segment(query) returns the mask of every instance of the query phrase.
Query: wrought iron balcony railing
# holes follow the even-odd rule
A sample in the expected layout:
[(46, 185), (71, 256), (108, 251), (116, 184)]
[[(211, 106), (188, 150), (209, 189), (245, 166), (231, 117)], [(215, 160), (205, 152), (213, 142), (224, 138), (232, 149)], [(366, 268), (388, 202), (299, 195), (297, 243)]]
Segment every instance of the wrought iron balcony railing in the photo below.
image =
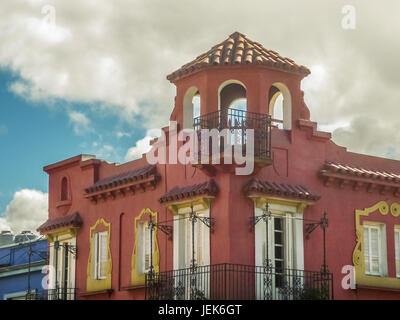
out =
[(333, 275), (329, 273), (289, 269), (280, 269), (256, 266), (242, 265), (224, 263), (220, 264), (175, 270), (146, 275), (145, 290), (147, 300), (328, 300), (333, 299)]
[(75, 300), (76, 296), (77, 289), (73, 288), (60, 288), (58, 289), (53, 289), (43, 290), (31, 292), (31, 293), (26, 295), (26, 300)]
[[(248, 129), (253, 130), (254, 134), (254, 158), (260, 160), (271, 160), (271, 116), (237, 109), (228, 108), (200, 116), (194, 119), (194, 128), (199, 142), (198, 147), (198, 151), (199, 155), (203, 154), (212, 154), (213, 150), (210, 143), (201, 136), (201, 129), (216, 129), (220, 132), (226, 128), (228, 132), (228, 137), (231, 145), (241, 145), (243, 155), (250, 149), (246, 147), (249, 142)], [(224, 144), (220, 138), (218, 149), (219, 154), (223, 152)], [(209, 150), (205, 150), (208, 146)], [(204, 142), (207, 142), (206, 147)]]

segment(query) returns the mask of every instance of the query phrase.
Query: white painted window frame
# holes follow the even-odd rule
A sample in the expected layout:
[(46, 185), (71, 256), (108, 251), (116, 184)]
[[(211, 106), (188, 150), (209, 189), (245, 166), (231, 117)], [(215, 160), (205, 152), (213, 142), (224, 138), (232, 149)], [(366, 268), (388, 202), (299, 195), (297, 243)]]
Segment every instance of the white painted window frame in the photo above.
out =
[[(60, 249), (66, 244), (71, 247), (76, 247), (76, 237), (71, 238), (71, 237), (60, 236), (56, 239), (59, 241), (60, 246), (58, 254), (58, 268), (57, 272), (58, 282), (59, 286), (62, 286), (64, 282), (63, 280), (64, 274), (64, 267), (65, 263), (64, 258), (64, 249)], [(68, 254), (68, 288), (75, 289), (76, 259), (75, 255), (70, 252)], [(49, 280), (48, 289), (55, 289), (56, 280), (55, 277), (55, 265), (56, 267), (55, 258), (56, 254), (55, 253), (56, 250), (54, 246), (54, 242), (51, 242), (50, 251), (49, 261), (51, 261), (51, 265), (53, 268), (53, 270), (50, 270), (49, 276), (54, 278)]]
[[(396, 273), (396, 277), (399, 278), (400, 278), (400, 227), (395, 227), (394, 231), (395, 237), (395, 255)], [(396, 242), (396, 236), (398, 240)]]
[[(150, 248), (151, 247), (150, 242), (150, 230), (148, 227), (148, 222), (143, 222), (139, 223), (139, 242), (138, 251), (139, 249), (138, 256), (140, 257), (138, 262), (138, 269), (142, 274), (146, 273), (150, 271), (150, 261), (151, 257)], [(148, 255), (148, 264), (146, 267), (146, 255)], [(154, 252), (154, 242), (153, 244), (153, 254)]]
[[(363, 225), (364, 233), (363, 235), (364, 239), (364, 246), (368, 245), (369, 251), (370, 253), (371, 243), (371, 236), (368, 237), (369, 242), (367, 245), (365, 242), (365, 232), (368, 228), (368, 232), (370, 236), (370, 229), (374, 229), (378, 230), (378, 246), (379, 272), (373, 272), (369, 270), (365, 270), (365, 275), (380, 276), (387, 276), (387, 258), (386, 235), (386, 225), (381, 223), (374, 222), (364, 221)], [(372, 266), (372, 258), (371, 254), (369, 255), (370, 259), (369, 261), (370, 269)], [(365, 247), (364, 249), (364, 260), (365, 258)]]
[[(284, 231), (285, 250), (285, 268), (304, 270), (304, 250), (302, 213), (297, 212), (297, 206), (291, 206), (274, 204), (270, 204), (269, 208), (273, 216), (282, 216), (284, 219), (284, 225), (285, 233)], [(255, 262), (256, 266), (263, 266), (265, 257), (265, 222), (261, 221), (255, 225)], [(272, 218), (269, 224), (268, 236), (270, 259), (274, 259), (274, 233), (273, 231), (274, 227)], [(263, 214), (263, 209), (255, 207), (254, 213), (256, 217)]]
[[(176, 270), (190, 267), (190, 263), (192, 258), (191, 253), (191, 222), (187, 217), (190, 211), (190, 207), (186, 207), (178, 210), (178, 214), (176, 215), (174, 220), (173, 237), (174, 241), (173, 245), (174, 269)], [(195, 247), (201, 247), (202, 255), (202, 261), (200, 261), (201, 265), (205, 266), (210, 264), (210, 229), (198, 220), (196, 224), (202, 234), (202, 244), (199, 244), (195, 234)], [(197, 214), (203, 217), (210, 217), (210, 209), (200, 209), (195, 207), (194, 210)], [(195, 250), (196, 258), (198, 252), (198, 250)], [(198, 265), (199, 265), (199, 261), (197, 261)]]
[[(94, 237), (93, 241), (94, 245), (93, 258), (94, 264), (94, 279), (97, 280), (102, 280), (107, 279), (107, 270), (105, 270), (105, 274), (103, 276), (101, 273), (101, 263), (107, 263), (108, 253), (108, 231), (101, 231), (103, 232), (98, 232), (94, 233), (93, 237)], [(102, 242), (100, 238), (105, 237), (106, 241)], [(105, 260), (101, 260), (102, 256), (105, 256)]]

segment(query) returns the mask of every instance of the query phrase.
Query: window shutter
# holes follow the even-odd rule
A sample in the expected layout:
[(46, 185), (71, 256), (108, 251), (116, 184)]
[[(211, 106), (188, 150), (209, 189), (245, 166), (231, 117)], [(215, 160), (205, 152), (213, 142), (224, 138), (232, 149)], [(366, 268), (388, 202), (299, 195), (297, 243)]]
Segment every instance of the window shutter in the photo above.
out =
[(293, 267), (293, 234), (292, 225), (293, 221), (292, 216), (291, 214), (286, 214), (285, 224), (286, 223), (285, 229), (286, 245), (285, 243), (286, 257), (286, 268), (292, 269)]
[(400, 277), (400, 230), (395, 230), (395, 251), (396, 269), (396, 276), (399, 277)]
[(379, 239), (380, 234), (379, 229), (374, 227), (375, 228), (372, 228), (370, 233), (371, 239), (371, 249), (370, 247), (371, 255), (371, 264), (372, 262), (371, 268), (373, 273), (380, 273), (380, 258), (379, 260), (380, 252), (380, 243)]
[(203, 237), (204, 226), (202, 222), (199, 219), (196, 224), (196, 231), (197, 237), (196, 241), (197, 255), (197, 265), (201, 266), (202, 264), (203, 266), (203, 248), (204, 244)]
[(143, 232), (142, 232), (144, 239), (143, 238), (144, 249), (143, 247), (144, 255), (144, 259), (143, 263), (144, 267), (144, 273), (145, 273), (149, 270), (150, 266), (150, 258), (151, 251), (150, 253), (151, 248), (150, 243), (150, 229), (148, 228), (148, 224), (142, 224)]
[(186, 224), (186, 237), (185, 241), (186, 245), (186, 267), (190, 267), (191, 263), (192, 255), (192, 235), (191, 237), (192, 232), (191, 227), (192, 229), (191, 221), (188, 219), (185, 220)]
[(369, 232), (370, 230), (368, 226), (364, 226), (364, 252), (365, 268), (365, 272), (369, 273), (370, 271), (370, 252), (369, 254), (370, 248), (369, 241), (370, 237), (369, 236)]
[(382, 274), (381, 260), (382, 262), (381, 253), (381, 232), (380, 227), (364, 225), (364, 250), (365, 268), (365, 272), (371, 274)]
[(107, 277), (107, 266), (108, 246), (108, 234), (107, 232), (103, 232), (99, 234), (99, 248), (100, 246), (99, 255), (99, 262), (100, 266), (99, 271), (99, 278), (103, 279)]
[(92, 257), (93, 277), (94, 279), (98, 279), (98, 233), (94, 233), (93, 236), (93, 248)]

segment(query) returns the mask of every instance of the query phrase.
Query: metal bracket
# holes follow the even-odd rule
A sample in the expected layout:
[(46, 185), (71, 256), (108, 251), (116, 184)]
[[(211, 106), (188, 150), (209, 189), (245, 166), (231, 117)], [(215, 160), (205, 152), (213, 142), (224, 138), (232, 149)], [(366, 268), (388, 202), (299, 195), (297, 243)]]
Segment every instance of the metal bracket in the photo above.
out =
[(263, 208), (263, 214), (258, 216), (254, 216), (250, 217), (250, 231), (254, 231), (255, 226), (258, 222), (262, 220), (265, 222), (271, 220), (272, 215), (269, 209), (268, 203), (266, 203), (266, 206), (264, 210)]
[(210, 228), (211, 233), (213, 233), (214, 232), (215, 220), (214, 218), (205, 217), (197, 216), (198, 219), (205, 225), (209, 228)]
[(173, 240), (173, 227), (168, 225), (161, 224), (157, 224), (156, 227), (161, 231), (168, 236), (168, 240)]

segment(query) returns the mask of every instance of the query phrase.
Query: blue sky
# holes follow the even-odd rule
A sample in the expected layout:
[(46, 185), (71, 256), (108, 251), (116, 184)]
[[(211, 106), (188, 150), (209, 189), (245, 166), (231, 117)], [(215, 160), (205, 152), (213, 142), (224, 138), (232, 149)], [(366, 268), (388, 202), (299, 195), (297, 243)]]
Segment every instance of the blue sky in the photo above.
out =
[[(96, 105), (87, 105), (60, 100), (55, 102), (36, 102), (28, 101), (9, 91), (10, 84), (19, 78), (3, 68), (0, 73), (0, 145), (1, 149), (0, 166), (0, 214), (4, 214), (6, 206), (12, 199), (15, 192), (24, 188), (39, 190), (44, 192), (48, 192), (48, 183), (47, 174), (41, 169), (46, 165), (83, 153), (102, 153), (106, 156), (108, 161), (123, 162), (127, 150), (134, 145), (136, 141), (144, 136), (147, 131), (137, 124), (133, 126), (122, 121), (117, 115), (107, 112), (96, 112)], [(72, 111), (83, 113), (90, 121), (90, 127), (77, 133), (68, 115)], [(102, 151), (104, 145), (113, 147), (113, 151), (108, 150)]]

